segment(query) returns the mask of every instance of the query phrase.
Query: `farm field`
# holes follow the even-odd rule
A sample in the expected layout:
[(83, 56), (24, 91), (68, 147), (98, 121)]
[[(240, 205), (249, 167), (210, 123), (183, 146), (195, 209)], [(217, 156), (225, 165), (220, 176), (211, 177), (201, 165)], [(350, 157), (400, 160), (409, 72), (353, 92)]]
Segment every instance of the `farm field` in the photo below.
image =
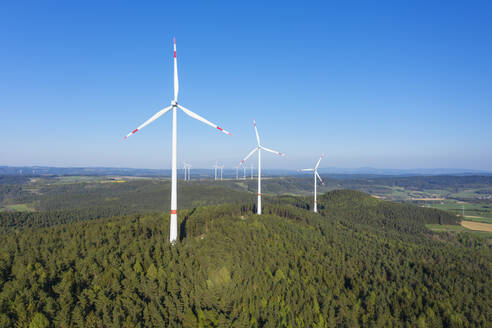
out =
[(462, 221), (461, 224), (464, 227), (471, 230), (492, 232), (492, 224), (484, 223), (480, 222), (466, 221)]

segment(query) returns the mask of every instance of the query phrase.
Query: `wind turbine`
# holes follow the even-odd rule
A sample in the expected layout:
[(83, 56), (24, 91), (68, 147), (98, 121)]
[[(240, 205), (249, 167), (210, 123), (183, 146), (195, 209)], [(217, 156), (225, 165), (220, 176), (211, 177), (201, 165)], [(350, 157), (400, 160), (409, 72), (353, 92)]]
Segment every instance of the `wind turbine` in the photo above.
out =
[(214, 170), (214, 180), (217, 180), (217, 170), (220, 169), (220, 165), (219, 167), (218, 162), (215, 162), (217, 163), (213, 166)]
[(137, 128), (125, 136), (124, 139), (125, 139), (159, 118), (172, 109), (173, 116), (172, 117), (172, 173), (171, 204), (170, 217), (171, 215), (170, 226), (170, 242), (175, 243), (177, 239), (177, 112), (179, 107), (185, 114), (225, 133), (229, 135), (232, 134), (202, 117), (177, 103), (179, 89), (177, 65), (176, 46), (176, 42), (174, 38), (173, 42), (174, 50), (174, 97), (171, 103), (171, 105), (159, 111)]
[(281, 156), (285, 156), (285, 154), (276, 151), (265, 147), (261, 145), (260, 140), (260, 139), (256, 125), (256, 121), (255, 120), (253, 121), (257, 142), (257, 146), (242, 160), (240, 164), (242, 164), (248, 159), (257, 151), (258, 151), (258, 199), (257, 214), (261, 216), (261, 150), (264, 150)]
[(219, 166), (220, 172), (220, 179), (222, 182), (223, 178), (223, 171), (224, 165), (220, 165), (222, 166)]
[(297, 171), (302, 172), (314, 172), (314, 212), (318, 213), (317, 212), (317, 180), (318, 178), (323, 185), (324, 185), (324, 183), (319, 175), (317, 170), (319, 166), (320, 162), (324, 156), (324, 154), (322, 154), (319, 159), (314, 168), (306, 169), (301, 169)]
[(192, 166), (190, 164), (183, 162), (185, 173), (185, 180), (191, 180), (191, 174), (190, 170)]

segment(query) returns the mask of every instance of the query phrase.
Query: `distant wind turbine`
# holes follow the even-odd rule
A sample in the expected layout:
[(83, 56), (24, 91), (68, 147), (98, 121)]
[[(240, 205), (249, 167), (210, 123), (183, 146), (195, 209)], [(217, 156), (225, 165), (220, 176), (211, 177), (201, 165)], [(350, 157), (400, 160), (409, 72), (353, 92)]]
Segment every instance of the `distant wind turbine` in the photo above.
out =
[(170, 226), (170, 242), (173, 243), (177, 241), (177, 111), (179, 107), (185, 114), (225, 133), (229, 135), (232, 134), (202, 117), (177, 103), (179, 87), (177, 66), (176, 43), (174, 38), (174, 96), (170, 106), (163, 109), (156, 113), (149, 119), (127, 135), (126, 134), (125, 139), (159, 118), (172, 109), (173, 116), (172, 117), (172, 173), (171, 204), (170, 217), (171, 215)]
[(320, 162), (324, 156), (324, 154), (322, 154), (319, 159), (314, 168), (306, 169), (301, 169), (297, 171), (302, 172), (315, 172), (313, 173), (314, 177), (314, 212), (318, 213), (317, 212), (317, 180), (318, 178), (323, 185), (324, 185), (324, 183), (319, 175), (317, 170), (319, 166)]
[(191, 168), (193, 166), (187, 163), (183, 162), (185, 174), (185, 180), (191, 180), (191, 172), (190, 170)]
[(257, 214), (261, 216), (261, 150), (263, 150), (282, 156), (286, 155), (284, 154), (276, 151), (265, 147), (261, 145), (260, 140), (260, 139), (256, 125), (256, 121), (253, 121), (257, 142), (257, 146), (241, 161), (241, 165), (242, 164), (248, 159), (257, 151), (258, 151), (258, 199)]
[(217, 161), (216, 164), (213, 166), (214, 170), (214, 180), (217, 180), (217, 172), (219, 168), (220, 170), (220, 166)]
[(222, 182), (223, 178), (223, 171), (224, 165), (220, 165), (222, 166), (219, 166), (220, 172), (220, 179)]

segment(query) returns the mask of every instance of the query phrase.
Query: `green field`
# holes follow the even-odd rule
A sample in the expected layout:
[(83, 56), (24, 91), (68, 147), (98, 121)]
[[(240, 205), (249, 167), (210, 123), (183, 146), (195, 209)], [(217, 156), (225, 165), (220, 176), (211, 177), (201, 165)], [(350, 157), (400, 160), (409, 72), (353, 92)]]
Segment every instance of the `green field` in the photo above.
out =
[(9, 205), (2, 205), (4, 206), (0, 207), (0, 211), (17, 211), (22, 212), (27, 211), (31, 211), (35, 210), (31, 207), (31, 204), (13, 204)]
[[(482, 203), (477, 203), (461, 202), (454, 200), (446, 200), (438, 202), (428, 202), (423, 206), (449, 211), (461, 215), (464, 207), (465, 218), (468, 216), (474, 216), (488, 219), (492, 219), (492, 204)], [(487, 221), (482, 221), (485, 222), (491, 222)]]
[(430, 230), (440, 232), (446, 232), (450, 231), (455, 232), (475, 232), (471, 230), (463, 227), (459, 225), (450, 225), (430, 224), (426, 224), (425, 226)]
[(492, 224), (492, 218), (476, 217), (465, 216), (464, 219), (464, 220), (468, 221), (479, 222), (485, 223)]
[(492, 232), (483, 231), (471, 230), (459, 225), (450, 225), (430, 224), (426, 224), (425, 226), (430, 230), (437, 232), (450, 232), (463, 233), (467, 233), (488, 238), (492, 237)]

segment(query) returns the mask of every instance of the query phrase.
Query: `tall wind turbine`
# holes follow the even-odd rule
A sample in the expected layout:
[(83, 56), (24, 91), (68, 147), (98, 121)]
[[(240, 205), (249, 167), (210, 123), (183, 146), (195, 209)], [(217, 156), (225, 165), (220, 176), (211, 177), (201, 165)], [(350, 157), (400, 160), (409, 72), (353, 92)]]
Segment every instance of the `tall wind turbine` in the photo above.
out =
[(222, 166), (219, 166), (220, 172), (220, 179), (222, 182), (223, 178), (223, 171), (224, 165), (220, 165)]
[(179, 89), (177, 65), (176, 46), (176, 42), (174, 38), (173, 42), (174, 46), (174, 96), (170, 106), (159, 111), (137, 128), (124, 137), (125, 139), (159, 118), (172, 109), (173, 116), (172, 117), (172, 177), (171, 200), (171, 207), (170, 214), (171, 218), (170, 223), (170, 242), (173, 243), (177, 241), (177, 112), (179, 107), (185, 114), (210, 126), (217, 129), (226, 134), (230, 135), (232, 134), (225, 130), (188, 109), (178, 104), (178, 93)]
[(319, 159), (314, 168), (306, 169), (301, 169), (297, 171), (302, 172), (313, 172), (314, 178), (314, 212), (318, 213), (317, 212), (317, 178), (324, 186), (324, 183), (319, 175), (317, 170), (319, 166), (320, 162), (324, 156), (324, 154), (322, 154)]
[(256, 121), (255, 120), (253, 121), (257, 142), (257, 146), (242, 160), (240, 164), (242, 164), (248, 159), (257, 151), (258, 151), (258, 199), (257, 214), (261, 216), (261, 150), (264, 150), (281, 156), (285, 156), (285, 154), (276, 151), (265, 147), (261, 145), (260, 140), (260, 139), (256, 125)]

